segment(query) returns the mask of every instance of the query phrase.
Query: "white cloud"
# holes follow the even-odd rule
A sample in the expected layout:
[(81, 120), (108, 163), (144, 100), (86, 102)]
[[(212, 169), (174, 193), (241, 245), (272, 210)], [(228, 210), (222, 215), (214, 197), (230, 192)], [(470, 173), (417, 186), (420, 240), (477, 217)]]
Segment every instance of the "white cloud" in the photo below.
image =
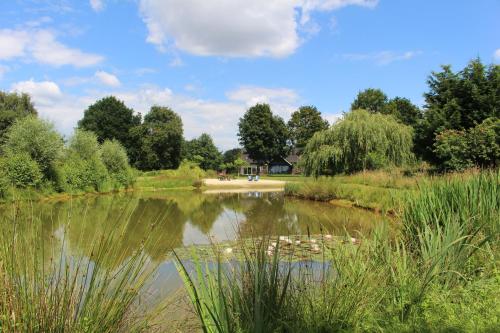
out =
[(374, 62), (378, 65), (387, 65), (394, 62), (400, 61), (409, 60), (421, 54), (421, 51), (408, 51), (399, 53), (391, 51), (380, 51), (382, 52), (368, 53), (356, 53), (344, 54), (341, 56), (345, 59), (355, 61), (370, 61)]
[(30, 40), (30, 36), (28, 32), (24, 31), (17, 31), (8, 29), (0, 30), (0, 60), (9, 60), (13, 58), (20, 57), (25, 55), (25, 50)]
[(239, 57), (257, 57), (261, 56), (282, 57), (292, 54), (301, 44), (300, 29), (304, 28), (308, 34), (316, 32), (320, 28), (310, 22), (310, 13), (314, 11), (330, 11), (349, 5), (358, 5), (368, 7), (372, 7), (377, 4), (377, 0), (219, 0), (215, 6), (212, 1), (198, 0), (140, 0), (140, 10), (142, 17), (148, 28), (148, 34), (147, 41), (156, 45), (162, 52), (172, 47), (195, 55), (212, 56)]
[(121, 85), (121, 83), (118, 78), (114, 75), (104, 71), (98, 71), (95, 73), (95, 77), (102, 83), (108, 86), (113, 87), (117, 87)]
[(93, 10), (97, 12), (102, 10), (104, 8), (104, 4), (102, 0), (90, 0), (90, 6), (91, 6)]
[(146, 114), (153, 105), (169, 106), (179, 114), (183, 120), (185, 137), (189, 139), (196, 137), (203, 133), (209, 133), (220, 148), (227, 149), (238, 146), (237, 135), (237, 126), (239, 119), (250, 106), (258, 102), (265, 102), (270, 104), (273, 111), (287, 119), (292, 111), (296, 109), (300, 98), (293, 90), (284, 88), (244, 87), (228, 92), (226, 100), (216, 101), (196, 98), (182, 94), (177, 94), (168, 88), (163, 88), (156, 86), (144, 86), (138, 89), (130, 90), (118, 90), (111, 88), (107, 91), (90, 91), (86, 96), (78, 96), (64, 93), (54, 81), (42, 81), (38, 82), (31, 79), (12, 84), (11, 90), (29, 93), (32, 97), (36, 107), (42, 117), (53, 121), (62, 133), (69, 136), (86, 108), (97, 100), (106, 96), (113, 95), (122, 100), (137, 112)]
[(500, 61), (500, 49), (497, 49), (494, 54), (494, 56), (495, 60)]
[(71, 65), (77, 67), (86, 67), (95, 65), (101, 62), (104, 58), (99, 55), (84, 52), (78, 49), (68, 47), (57, 40), (54, 32), (45, 29), (25, 30), (16, 30), (4, 29), (0, 31), (0, 60), (10, 60), (16, 58), (26, 58), (41, 63), (56, 66)]

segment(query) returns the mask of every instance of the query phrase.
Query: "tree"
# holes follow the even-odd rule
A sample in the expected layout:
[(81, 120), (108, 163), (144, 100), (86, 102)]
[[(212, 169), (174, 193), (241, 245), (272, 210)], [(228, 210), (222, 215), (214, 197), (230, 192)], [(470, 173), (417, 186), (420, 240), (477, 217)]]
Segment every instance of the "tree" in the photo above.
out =
[(419, 154), (430, 162), (439, 163), (439, 159), (434, 150), (434, 144), (439, 133), (445, 130), (453, 130), (462, 131), (473, 127), (490, 117), (500, 118), (500, 65), (485, 66), (478, 58), (470, 62), (463, 70), (456, 73), (452, 71), (451, 66), (442, 66), (441, 72), (432, 72), (427, 81), (430, 90), (424, 94), (426, 102), (423, 119), (416, 132), (416, 146)]
[(8, 93), (0, 91), (0, 145), (5, 142), (5, 136), (9, 127), (14, 123), (16, 119), (22, 118), (31, 115), (36, 116), (37, 112), (31, 100), (29, 95), (26, 94)]
[(101, 158), (112, 180), (116, 182), (115, 187), (125, 186), (126, 187), (130, 185), (133, 181), (133, 176), (132, 171), (130, 168), (128, 157), (125, 149), (119, 141), (115, 140), (107, 140), (100, 146), (100, 152)]
[(422, 118), (422, 111), (407, 98), (395, 97), (388, 102), (383, 109), (382, 113), (392, 115), (404, 124), (409, 126), (416, 127)]
[(29, 155), (39, 166), (41, 171), (46, 179), (53, 179), (55, 176), (55, 163), (61, 156), (63, 145), (63, 141), (61, 137), (55, 130), (53, 124), (39, 119), (34, 116), (29, 116), (17, 120), (8, 130), (6, 136), (6, 141), (3, 147), (4, 152), (8, 155), (25, 154)]
[(273, 159), (286, 156), (289, 150), (288, 142), (289, 138), (288, 130), (282, 118), (278, 116), (273, 115), (269, 105), (267, 104), (257, 104), (251, 107), (239, 121), (239, 130), (238, 135), (240, 143), (245, 149), (251, 159), (257, 161), (260, 165), (271, 162)]
[(223, 157), (223, 162), (226, 163), (232, 163), (237, 159), (241, 157), (242, 153), (242, 149), (240, 148), (234, 148), (224, 152)]
[(134, 127), (140, 125), (141, 119), (141, 114), (134, 115), (134, 111), (126, 106), (124, 103), (113, 96), (109, 96), (102, 99), (89, 106), (84, 112), (84, 116), (78, 123), (78, 127), (85, 130), (94, 132), (97, 136), (99, 142), (101, 143), (108, 139), (110, 140), (115, 139), (121, 142), (128, 150), (132, 148), (133, 143), (129, 131)]
[(329, 126), (328, 122), (321, 117), (321, 113), (313, 106), (303, 106), (292, 114), (291, 118), (288, 123), (288, 126), (291, 138), (296, 148), (303, 149), (309, 140), (316, 132), (327, 129)]
[(412, 128), (397, 122), (393, 116), (370, 112), (363, 110), (355, 110), (348, 113), (328, 130), (317, 132), (305, 146), (301, 161), (305, 174), (316, 176), (327, 174), (351, 173), (367, 169), (375, 169), (390, 165), (401, 166), (413, 161), (412, 149), (413, 145), (412, 139), (413, 135)]
[(359, 92), (356, 98), (351, 105), (351, 110), (363, 109), (372, 112), (383, 112), (384, 109), (387, 103), (388, 99), (386, 95), (382, 90), (378, 89), (369, 88)]
[(203, 133), (200, 137), (186, 142), (185, 153), (185, 157), (189, 160), (197, 162), (203, 170), (218, 170), (220, 167), (223, 160), (221, 152), (217, 148), (214, 143), (210, 135)]
[(152, 106), (150, 111), (144, 118), (144, 123), (131, 129), (131, 139), (135, 146), (132, 150), (132, 155), (136, 166), (142, 170), (175, 169), (179, 166), (181, 159), (181, 150), (183, 139), (183, 127), (181, 118), (172, 110), (168, 107)]

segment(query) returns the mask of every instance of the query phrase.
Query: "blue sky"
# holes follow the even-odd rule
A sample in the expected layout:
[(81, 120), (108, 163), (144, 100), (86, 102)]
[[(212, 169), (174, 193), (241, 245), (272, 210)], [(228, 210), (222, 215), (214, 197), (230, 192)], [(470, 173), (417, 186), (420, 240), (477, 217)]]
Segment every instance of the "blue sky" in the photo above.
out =
[(331, 123), (344, 111), (348, 110), (358, 91), (369, 87), (380, 88), (390, 96), (409, 97), (415, 104), (422, 105), (427, 76), (442, 64), (450, 64), (456, 69), (462, 68), (470, 59), (479, 56), (487, 63), (500, 62), (500, 0), (455, 1), (403, 0), (158, 0), (0, 0), (0, 90), (23, 91), (31, 94), (42, 117), (53, 121), (61, 132), (68, 136), (88, 105), (100, 98), (112, 94), (143, 115), (154, 104), (170, 106), (183, 117), (185, 136), (189, 139), (207, 131), (222, 150), (237, 146), (237, 121), (248, 107), (258, 102), (270, 103), (274, 111), (286, 119), (300, 105), (315, 105)]

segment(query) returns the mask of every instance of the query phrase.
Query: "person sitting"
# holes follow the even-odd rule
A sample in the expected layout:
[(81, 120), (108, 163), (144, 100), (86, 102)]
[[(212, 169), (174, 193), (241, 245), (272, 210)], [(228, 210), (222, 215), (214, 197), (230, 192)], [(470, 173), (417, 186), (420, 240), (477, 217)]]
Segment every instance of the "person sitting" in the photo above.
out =
[(256, 175), (254, 179), (254, 181), (258, 181), (259, 179), (259, 175)]
[(252, 175), (248, 175), (248, 181), (252, 181), (253, 179)]

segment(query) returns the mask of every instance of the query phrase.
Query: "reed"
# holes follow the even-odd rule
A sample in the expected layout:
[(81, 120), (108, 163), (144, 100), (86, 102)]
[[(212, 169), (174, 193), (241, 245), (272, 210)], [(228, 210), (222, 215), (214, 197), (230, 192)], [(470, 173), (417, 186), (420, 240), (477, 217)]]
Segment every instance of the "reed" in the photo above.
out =
[(140, 249), (115, 265), (110, 265), (113, 245), (120, 236), (118, 232), (96, 235), (88, 251), (80, 255), (70, 255), (66, 254), (67, 240), (65, 234), (47, 240), (42, 224), (34, 216), (16, 211), (11, 218), (4, 217), (1, 222), (2, 235), (0, 241), (0, 331), (5, 332), (138, 332), (152, 329), (151, 321), (153, 314), (140, 308), (141, 293), (155, 270), (144, 251)]

